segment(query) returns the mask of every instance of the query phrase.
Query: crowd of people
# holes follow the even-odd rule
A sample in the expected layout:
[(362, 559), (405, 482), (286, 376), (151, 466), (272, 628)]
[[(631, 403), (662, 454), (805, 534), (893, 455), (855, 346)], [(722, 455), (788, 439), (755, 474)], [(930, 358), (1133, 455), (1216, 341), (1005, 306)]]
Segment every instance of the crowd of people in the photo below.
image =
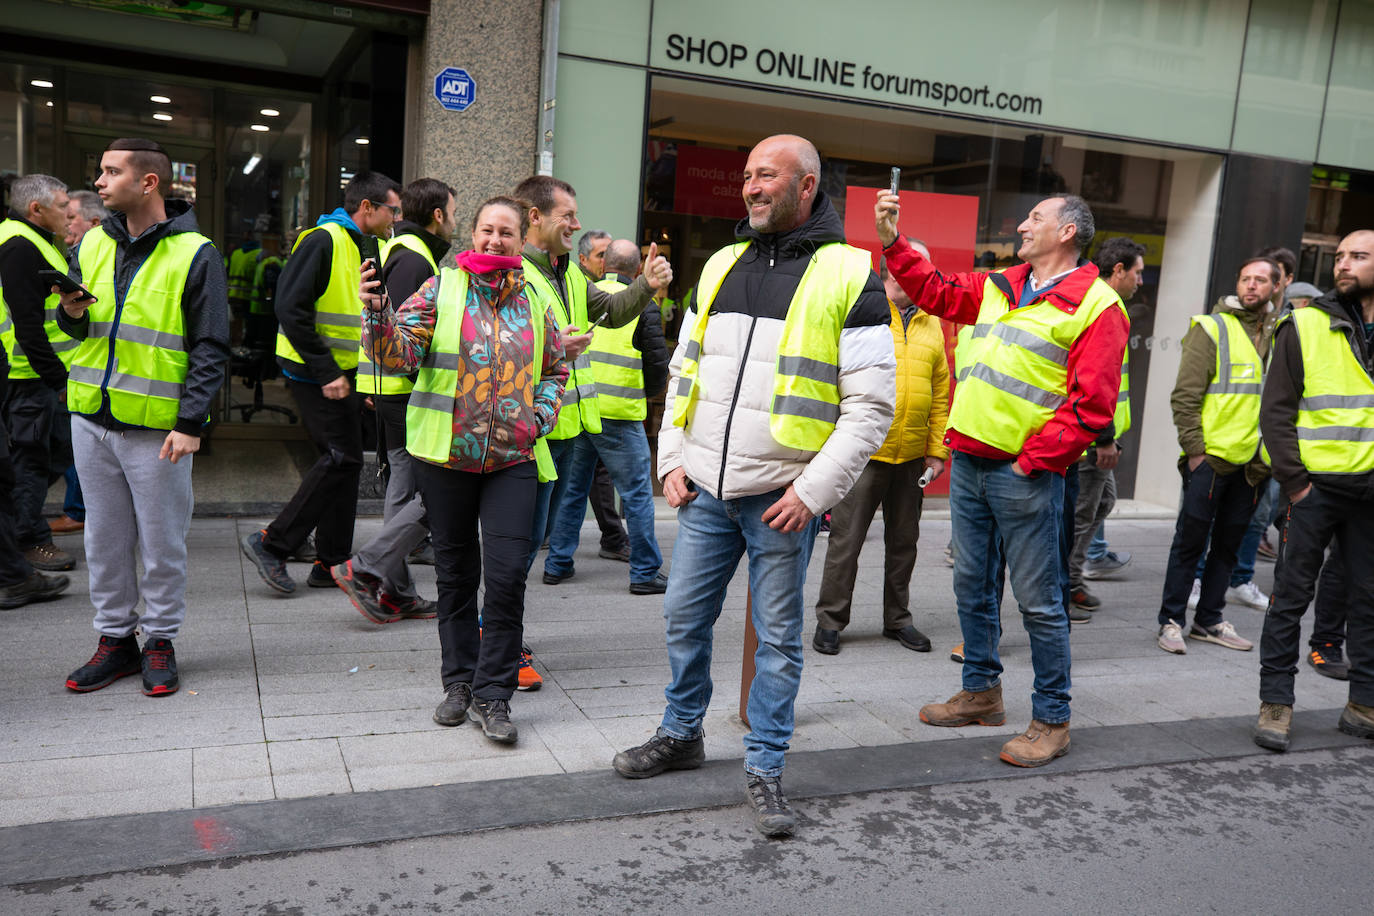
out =
[[(1081, 198), (1064, 194), (1039, 201), (1017, 228), (1019, 264), (998, 271), (941, 272), (923, 243), (900, 232), (900, 197), (882, 190), (873, 205), (881, 257), (847, 244), (842, 220), (821, 186), (821, 158), (804, 137), (764, 138), (747, 156), (736, 241), (711, 255), (676, 314), (663, 305), (673, 268), (655, 247), (593, 230), (581, 235), (575, 189), (553, 176), (533, 176), (460, 215), (449, 185), (427, 177), (404, 186), (375, 171), (354, 175), (340, 205), (280, 251), (247, 244), (224, 258), (199, 230), (191, 205), (169, 197), (171, 160), (153, 141), (116, 139), (103, 154), (93, 196), (42, 174), (16, 179), (0, 234), (0, 340), (8, 360), (0, 374), (0, 608), (61, 596), (74, 561), (52, 535), (83, 530), (98, 648), (65, 684), (86, 693), (137, 673), (150, 697), (180, 688), (174, 644), (185, 618), (193, 462), (228, 358), (231, 309), (274, 345), (276, 360), (318, 457), (273, 521), (243, 537), (240, 548), (273, 593), (296, 592), (286, 561), (314, 551), (306, 586), (337, 589), (372, 623), (437, 619), (442, 695), (432, 720), (447, 727), (473, 719), (492, 742), (517, 742), (510, 699), (542, 684), (525, 637), (526, 581), (545, 543), (544, 584), (569, 581), (589, 498), (601, 529), (600, 556), (627, 563), (630, 594), (662, 597), (670, 677), (662, 723), (644, 743), (615, 754), (613, 770), (635, 780), (702, 765), (714, 627), (740, 561), (747, 556), (756, 647), (744, 742), (745, 792), (764, 835), (789, 836), (797, 820), (781, 784), (803, 666), (806, 574), (824, 515), (831, 519), (811, 647), (833, 656), (850, 621), (859, 554), (878, 507), (883, 509), (882, 635), (917, 653), (933, 649), (908, 606), (925, 486), (948, 470), (961, 682), (953, 697), (921, 707), (920, 720), (937, 727), (1004, 724), (1001, 606), (1008, 581), (1031, 642), (1031, 722), (1000, 750), (1006, 763), (1037, 768), (1070, 751), (1071, 630), (1103, 606), (1087, 587), (1131, 562), (1104, 540), (1123, 435), (1130, 425), (1127, 304), (1143, 282), (1145, 247), (1119, 236), (1094, 246), (1094, 214)], [(1254, 647), (1223, 615), (1228, 600), (1264, 607), (1256, 744), (1279, 751), (1289, 746), (1301, 616), (1317, 596), (1308, 664), (1351, 685), (1340, 729), (1374, 739), (1374, 574), (1356, 557), (1374, 542), (1374, 230), (1341, 240), (1330, 293), (1297, 288), (1291, 251), (1265, 248), (1238, 266), (1235, 293), (1191, 320), (1171, 401), (1181, 452), (1182, 496), (1158, 613), (1158, 648), (1183, 655), (1190, 640), (1246, 652)], [(380, 533), (354, 550), (364, 412), (373, 412), (388, 475)], [(652, 469), (678, 519), (670, 575), (655, 536)], [(1280, 529), (1273, 598), (1259, 593), (1252, 574), (1272, 522)], [(430, 545), (437, 599), (421, 597), (407, 564)], [(62, 518), (43, 519), (44, 496), (65, 475), (69, 491)], [(941, 320), (961, 327), (950, 370)], [(665, 397), (651, 468), (651, 403)], [(681, 321), (671, 359), (664, 330)]]

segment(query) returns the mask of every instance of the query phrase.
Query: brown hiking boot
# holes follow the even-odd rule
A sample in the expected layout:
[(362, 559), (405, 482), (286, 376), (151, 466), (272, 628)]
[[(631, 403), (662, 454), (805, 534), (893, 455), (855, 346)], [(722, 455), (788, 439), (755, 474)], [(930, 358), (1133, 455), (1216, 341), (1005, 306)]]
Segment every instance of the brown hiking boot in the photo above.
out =
[(1338, 725), (1340, 731), (1353, 736), (1365, 738), (1374, 738), (1374, 707), (1349, 701), (1342, 712)]
[(1293, 709), (1291, 705), (1262, 702), (1257, 723), (1252, 733), (1252, 738), (1258, 746), (1280, 752), (1287, 751), (1289, 744)]
[(931, 725), (945, 727), (956, 727), (972, 724), (988, 726), (1004, 725), (1005, 717), (1000, 684), (984, 691), (974, 692), (962, 690), (945, 703), (929, 704), (921, 708), (919, 715), (921, 721)]
[(1000, 759), (1011, 764), (1024, 767), (1036, 767), (1045, 765), (1054, 759), (1067, 753), (1070, 745), (1069, 722), (1051, 724), (1033, 719), (1026, 732), (1010, 740), (1002, 748)]

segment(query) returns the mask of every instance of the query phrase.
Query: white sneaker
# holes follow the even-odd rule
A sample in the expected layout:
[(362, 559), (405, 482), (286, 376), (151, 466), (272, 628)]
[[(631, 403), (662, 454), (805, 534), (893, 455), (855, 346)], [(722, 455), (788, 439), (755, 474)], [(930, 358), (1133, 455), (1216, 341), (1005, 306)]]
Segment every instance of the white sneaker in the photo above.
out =
[(1270, 598), (1261, 591), (1252, 580), (1239, 586), (1229, 587), (1225, 596), (1227, 603), (1234, 603), (1243, 605), (1254, 609), (1263, 611), (1267, 610)]
[(1188, 610), (1196, 610), (1200, 597), (1201, 584), (1200, 579), (1194, 579), (1187, 605)]
[(1194, 622), (1188, 634), (1189, 638), (1201, 641), (1209, 642), (1240, 651), (1250, 651), (1253, 647), (1253, 643), (1239, 636), (1232, 624), (1223, 620), (1217, 625), (1210, 627), (1202, 627)]
[(1186, 654), (1187, 650), (1183, 637), (1180, 625), (1171, 621), (1161, 626), (1158, 636), (1157, 643), (1161, 649), (1174, 654)]

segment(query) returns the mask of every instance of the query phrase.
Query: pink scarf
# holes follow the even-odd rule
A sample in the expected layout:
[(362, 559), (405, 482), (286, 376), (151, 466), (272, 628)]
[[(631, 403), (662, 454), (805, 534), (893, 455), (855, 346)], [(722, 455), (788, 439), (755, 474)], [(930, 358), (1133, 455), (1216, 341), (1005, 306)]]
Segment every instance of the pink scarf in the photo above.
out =
[(513, 270), (522, 268), (522, 259), (517, 256), (505, 256), (486, 254), (469, 249), (456, 254), (455, 260), (459, 267), (473, 274), (486, 274), (501, 270)]

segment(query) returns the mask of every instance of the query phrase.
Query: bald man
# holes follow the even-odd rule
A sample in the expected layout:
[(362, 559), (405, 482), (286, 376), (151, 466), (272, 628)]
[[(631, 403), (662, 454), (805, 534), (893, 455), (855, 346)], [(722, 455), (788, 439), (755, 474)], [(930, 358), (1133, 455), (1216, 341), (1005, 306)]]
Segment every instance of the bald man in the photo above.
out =
[(678, 348), (673, 356), (657, 467), (668, 503), (679, 511), (679, 527), (665, 602), (667, 647), (672, 673), (662, 725), (649, 742), (616, 755), (613, 766), (625, 778), (651, 777), (670, 769), (693, 769), (704, 762), (703, 722), (713, 690), (710, 674), (713, 628), (740, 559), (748, 553), (754, 631), (759, 637), (744, 740), (746, 787), (758, 829), (768, 837), (791, 835), (796, 818), (780, 787), (784, 758), (793, 730), (793, 710), (802, 671), (803, 587), (820, 516), (847, 494), (886, 435), (893, 415), (895, 363), (887, 300), (867, 252), (845, 245), (842, 221), (819, 185), (820, 159), (810, 141), (785, 134), (767, 138), (750, 151), (741, 192), (747, 215), (736, 227), (737, 242), (711, 256), (688, 302)]

